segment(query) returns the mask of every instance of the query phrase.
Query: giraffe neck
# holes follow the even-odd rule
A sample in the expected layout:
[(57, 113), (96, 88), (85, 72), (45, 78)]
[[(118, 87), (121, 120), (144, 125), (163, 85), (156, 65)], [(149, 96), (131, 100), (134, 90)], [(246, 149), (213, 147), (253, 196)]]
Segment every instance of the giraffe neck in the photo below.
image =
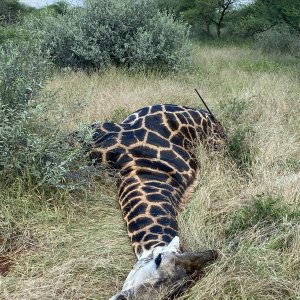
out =
[[(177, 208), (180, 196), (169, 184), (160, 182), (158, 178), (151, 178), (151, 181), (143, 181), (144, 177), (153, 176), (153, 174), (144, 173), (137, 176), (133, 170), (129, 175), (120, 185), (120, 203), (123, 213), (124, 218), (127, 224), (128, 234), (131, 240), (135, 253), (138, 258), (142, 257), (146, 257), (156, 249), (161, 250), (169, 244), (178, 233), (177, 212)], [(122, 189), (123, 185), (127, 188)], [(131, 183), (128, 186), (128, 181)]]
[[(144, 298), (146, 289), (151, 287), (151, 291), (161, 287), (165, 283), (178, 282), (187, 276), (186, 271), (181, 268), (181, 272), (177, 272), (179, 245), (177, 215), (182, 205), (186, 203), (188, 195), (195, 183), (198, 169), (194, 153), (193, 144), (200, 141), (215, 148), (226, 140), (226, 135), (220, 123), (209, 113), (204, 111), (181, 106), (166, 104), (142, 108), (132, 114), (120, 124), (112, 123), (94, 124), (90, 127), (95, 130), (93, 134), (93, 140), (88, 147), (92, 148), (90, 156), (94, 164), (101, 162), (110, 166), (120, 174), (119, 187), (119, 201), (133, 247), (138, 260), (126, 278), (122, 291), (111, 299)], [(168, 272), (168, 265), (175, 267), (174, 274)]]
[(100, 127), (96, 123), (93, 150), (90, 157), (95, 161), (107, 163), (119, 171), (121, 178), (119, 186), (119, 200), (128, 231), (136, 256), (141, 257), (159, 247), (166, 247), (178, 233), (177, 215), (179, 210), (186, 202), (186, 194), (195, 183), (198, 168), (193, 150), (193, 144), (198, 141), (215, 141), (214, 129), (216, 124), (207, 112), (185, 107), (173, 105), (159, 105), (144, 108), (132, 114), (120, 124), (110, 123), (105, 123)]

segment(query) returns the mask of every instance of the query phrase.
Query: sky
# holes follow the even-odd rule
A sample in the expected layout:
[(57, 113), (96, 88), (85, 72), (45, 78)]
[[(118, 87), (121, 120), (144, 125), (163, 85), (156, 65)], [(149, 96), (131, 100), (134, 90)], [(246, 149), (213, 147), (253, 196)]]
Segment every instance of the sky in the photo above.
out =
[[(39, 8), (43, 6), (51, 4), (56, 2), (59, 0), (21, 0), (19, 1), (25, 4)], [(82, 3), (82, 0), (66, 0), (71, 4), (78, 4)]]

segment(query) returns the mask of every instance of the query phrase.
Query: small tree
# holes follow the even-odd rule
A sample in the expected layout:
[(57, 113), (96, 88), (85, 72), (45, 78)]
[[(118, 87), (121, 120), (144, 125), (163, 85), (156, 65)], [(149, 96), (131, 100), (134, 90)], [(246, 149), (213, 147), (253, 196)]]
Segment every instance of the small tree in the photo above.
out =
[(1, 0), (0, 3), (0, 24), (14, 24), (20, 21), (21, 20), (23, 15), (35, 9), (20, 3), (19, 0)]
[[(210, 29), (211, 25), (215, 25), (218, 38), (221, 34), (221, 29), (224, 25), (224, 21), (227, 14), (233, 6), (238, 0), (209, 0), (211, 1), (203, 0), (183, 0), (179, 1), (177, 0), (174, 9), (177, 13), (181, 13), (183, 17), (189, 24), (194, 25), (201, 24), (205, 29), (206, 34), (210, 36), (212, 35)], [(169, 2), (165, 0), (160, 0), (160, 5), (165, 4), (165, 6), (170, 6)]]
[(295, 33), (300, 34), (300, 0), (291, 0), (287, 1), (283, 0), (258, 0), (253, 3), (241, 9), (237, 12), (235, 28), (236, 33), (246, 37), (251, 37), (257, 34), (268, 31), (273, 28), (279, 26), (286, 25), (289, 29)]
[(209, 1), (203, 0), (196, 0), (196, 5), (197, 9), (199, 12), (200, 17), (206, 25), (209, 33), (209, 26), (212, 24), (216, 25), (217, 35), (219, 38), (221, 34), (221, 29), (224, 24), (224, 21), (225, 17), (232, 7), (236, 0), (213, 0)]
[(270, 22), (284, 23), (300, 34), (300, 0), (259, 0), (257, 2), (259, 3), (263, 13), (267, 16)]
[(59, 1), (55, 3), (47, 6), (45, 9), (47, 10), (51, 10), (57, 15), (65, 15), (67, 12), (69, 8), (69, 4), (65, 1)]

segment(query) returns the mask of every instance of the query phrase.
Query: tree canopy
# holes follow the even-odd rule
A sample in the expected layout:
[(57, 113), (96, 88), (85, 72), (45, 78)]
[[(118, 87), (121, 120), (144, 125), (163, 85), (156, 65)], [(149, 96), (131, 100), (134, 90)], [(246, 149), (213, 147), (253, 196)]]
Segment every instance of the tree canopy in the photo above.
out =
[(284, 24), (288, 26), (294, 31), (300, 33), (300, 0), (257, 0), (250, 3), (243, 4), (238, 0), (172, 0), (157, 0), (159, 8), (175, 13), (177, 17), (181, 17), (193, 27), (201, 27), (203, 33), (208, 36), (213, 36), (212, 29), (215, 28), (216, 36), (219, 37), (222, 35), (222, 28), (230, 27), (230, 34), (235, 34), (246, 37), (250, 37), (258, 33), (266, 31), (277, 25)]
[(35, 9), (19, 2), (19, 0), (1, 0), (0, 3), (0, 24), (14, 24), (20, 21), (26, 13), (30, 12)]

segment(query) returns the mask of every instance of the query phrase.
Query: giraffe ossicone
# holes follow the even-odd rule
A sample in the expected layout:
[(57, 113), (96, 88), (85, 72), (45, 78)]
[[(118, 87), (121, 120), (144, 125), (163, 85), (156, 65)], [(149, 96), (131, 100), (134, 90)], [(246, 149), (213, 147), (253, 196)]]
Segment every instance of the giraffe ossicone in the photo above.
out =
[(217, 257), (217, 252), (213, 250), (198, 252), (181, 252), (178, 231), (177, 214), (186, 203), (191, 191), (197, 180), (198, 166), (194, 147), (200, 142), (207, 147), (215, 150), (227, 144), (227, 136), (222, 126), (211, 113), (204, 110), (170, 104), (145, 107), (135, 112), (119, 124), (115, 123), (93, 124), (94, 133), (90, 148), (90, 156), (94, 163), (104, 163), (116, 170), (119, 174), (119, 201), (130, 239), (138, 261), (128, 275), (121, 292), (112, 298), (113, 300), (132, 299), (148, 300), (157, 298), (161, 291), (167, 287), (173, 287), (174, 291), (183, 290), (192, 273)]

